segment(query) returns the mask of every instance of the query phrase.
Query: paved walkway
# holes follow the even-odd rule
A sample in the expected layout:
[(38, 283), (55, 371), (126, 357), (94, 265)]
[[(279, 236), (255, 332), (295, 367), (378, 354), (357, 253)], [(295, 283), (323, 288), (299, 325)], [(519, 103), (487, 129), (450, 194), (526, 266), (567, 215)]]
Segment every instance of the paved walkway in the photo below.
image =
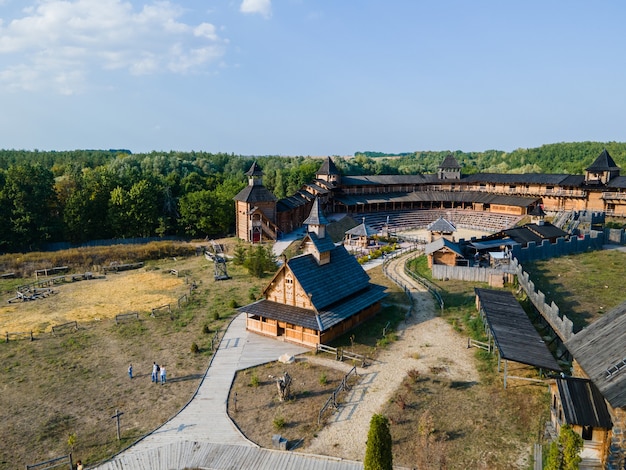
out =
[(245, 328), (245, 314), (240, 314), (231, 323), (193, 400), (177, 415), (158, 429), (125, 451), (95, 468), (99, 470), (165, 470), (191, 468), (214, 469), (230, 469), (249, 468), (257, 470), (294, 469), (354, 470), (363, 468), (361, 463), (326, 457), (262, 449), (246, 439), (235, 426), (226, 413), (228, 396), (236, 371), (275, 360), (283, 354), (297, 355), (309, 350), (299, 346), (278, 341), (247, 332)]

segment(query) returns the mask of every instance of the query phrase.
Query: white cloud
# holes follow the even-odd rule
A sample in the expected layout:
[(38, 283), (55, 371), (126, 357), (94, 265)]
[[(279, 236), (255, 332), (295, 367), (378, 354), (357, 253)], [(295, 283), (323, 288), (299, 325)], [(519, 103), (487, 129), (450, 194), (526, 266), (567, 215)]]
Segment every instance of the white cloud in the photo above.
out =
[(240, 11), (243, 13), (255, 14), (259, 14), (266, 18), (270, 18), (272, 13), (271, 8), (271, 0), (243, 0), (240, 6)]
[(133, 75), (161, 73), (175, 73), (180, 74), (206, 71), (207, 67), (223, 56), (227, 42), (220, 38), (214, 25), (208, 23), (190, 24), (181, 21), (184, 12), (182, 7), (169, 1), (153, 0), (136, 8), (127, 0), (37, 0), (34, 4), (23, 9), (22, 16), (11, 19), (4, 18), (0, 23), (0, 82), (5, 88), (29, 90), (52, 89), (65, 94), (77, 93), (87, 86), (89, 78), (100, 70), (124, 70)]

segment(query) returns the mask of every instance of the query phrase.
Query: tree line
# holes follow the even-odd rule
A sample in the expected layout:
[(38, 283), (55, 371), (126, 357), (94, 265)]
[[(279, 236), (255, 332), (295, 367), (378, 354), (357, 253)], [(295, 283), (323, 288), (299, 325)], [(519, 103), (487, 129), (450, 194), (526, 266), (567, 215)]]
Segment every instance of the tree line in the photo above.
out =
[[(103, 150), (48, 151), (0, 150), (0, 252), (14, 252), (38, 249), (49, 242), (68, 241), (77, 244), (96, 239), (147, 237), (171, 235), (187, 237), (219, 237), (233, 233), (235, 220), (233, 198), (247, 183), (245, 173), (256, 159), (264, 173), (263, 183), (278, 199), (292, 195), (313, 178), (323, 162), (319, 158), (270, 156), (254, 157), (222, 153), (194, 152), (156, 152), (135, 154), (123, 149)], [(509, 153), (493, 150), (482, 152), (441, 151), (386, 154), (375, 152), (357, 152), (353, 158), (334, 157), (333, 161), (343, 175), (383, 174), (412, 174), (433, 173), (446, 155), (453, 154), (462, 166), (465, 174), (480, 172), (535, 172), (579, 174), (606, 148), (620, 166), (626, 165), (626, 143), (583, 142), (552, 144), (533, 149), (519, 149)]]

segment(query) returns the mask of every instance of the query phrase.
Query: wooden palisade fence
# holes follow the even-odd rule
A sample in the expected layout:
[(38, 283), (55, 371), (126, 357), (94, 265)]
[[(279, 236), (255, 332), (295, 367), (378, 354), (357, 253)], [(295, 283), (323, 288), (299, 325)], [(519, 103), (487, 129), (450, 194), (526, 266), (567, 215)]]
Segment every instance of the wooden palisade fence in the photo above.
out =
[(344, 391), (348, 391), (350, 388), (348, 384), (348, 381), (351, 375), (358, 376), (356, 366), (354, 366), (342, 379), (341, 383), (338, 386), (332, 393), (329, 398), (319, 411), (318, 416), (318, 424), (320, 424), (324, 413), (331, 405), (334, 409), (338, 409), (339, 405), (337, 398), (338, 394)]

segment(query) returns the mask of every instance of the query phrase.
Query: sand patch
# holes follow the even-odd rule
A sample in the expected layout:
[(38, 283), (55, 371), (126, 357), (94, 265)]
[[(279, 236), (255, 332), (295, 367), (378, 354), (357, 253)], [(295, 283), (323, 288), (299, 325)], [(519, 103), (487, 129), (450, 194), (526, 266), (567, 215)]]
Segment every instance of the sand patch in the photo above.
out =
[(58, 285), (54, 287), (55, 294), (39, 300), (12, 304), (3, 304), (0, 308), (0, 332), (43, 332), (50, 331), (52, 326), (72, 321), (87, 322), (112, 318), (121, 313), (134, 312), (145, 313), (156, 307), (176, 303), (178, 298), (187, 290), (183, 279), (175, 277), (162, 271), (147, 271), (141, 270), (108, 275), (104, 278)]

